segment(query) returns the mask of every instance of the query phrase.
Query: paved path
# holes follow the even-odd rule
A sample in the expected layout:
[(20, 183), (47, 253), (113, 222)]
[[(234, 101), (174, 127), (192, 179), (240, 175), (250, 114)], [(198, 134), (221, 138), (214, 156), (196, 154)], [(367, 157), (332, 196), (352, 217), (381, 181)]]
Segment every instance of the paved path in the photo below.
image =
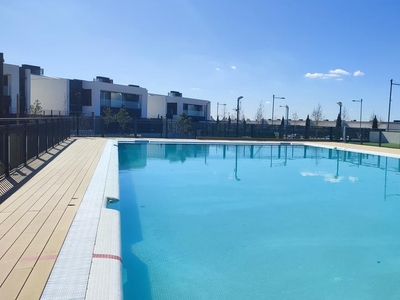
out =
[(21, 177), (35, 170), (38, 164), (43, 164), (54, 155), (58, 153), (57, 157), (49, 162), (44, 168), (27, 181), (22, 187), (4, 201), (0, 206), (0, 299), (39, 299), (81, 201), (94, 172), (107, 140), (99, 138), (81, 138), (77, 139), (70, 139), (35, 161), (23, 171), (13, 176)]

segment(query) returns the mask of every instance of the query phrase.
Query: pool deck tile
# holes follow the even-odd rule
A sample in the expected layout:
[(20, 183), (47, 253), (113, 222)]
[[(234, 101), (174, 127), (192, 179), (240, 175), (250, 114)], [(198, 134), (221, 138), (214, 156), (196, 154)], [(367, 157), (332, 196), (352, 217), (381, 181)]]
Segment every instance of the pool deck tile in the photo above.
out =
[[(0, 192), (6, 191), (31, 176), (22, 186), (7, 198), (0, 206), (0, 299), (39, 299), (42, 293), (72, 223), (105, 147), (108, 139), (96, 138), (71, 138), (31, 163), (26, 167), (12, 174), (9, 179), (0, 181)], [(325, 142), (326, 143), (301, 143), (299, 144), (317, 145), (347, 150), (362, 151), (400, 156), (400, 150), (350, 144)], [(40, 171), (34, 172), (41, 167)]]

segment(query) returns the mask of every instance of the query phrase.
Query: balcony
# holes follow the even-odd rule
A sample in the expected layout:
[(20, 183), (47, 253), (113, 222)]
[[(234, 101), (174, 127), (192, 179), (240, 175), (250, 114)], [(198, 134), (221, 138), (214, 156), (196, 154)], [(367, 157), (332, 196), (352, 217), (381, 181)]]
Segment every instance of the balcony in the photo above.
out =
[(205, 113), (204, 111), (190, 110), (183, 110), (183, 114), (184, 112), (187, 116), (192, 117), (205, 117)]
[(121, 108), (121, 107), (133, 109), (139, 109), (141, 108), (141, 104), (140, 102), (124, 101), (118, 99), (118, 100), (101, 99), (100, 102), (101, 102), (101, 106), (106, 107)]

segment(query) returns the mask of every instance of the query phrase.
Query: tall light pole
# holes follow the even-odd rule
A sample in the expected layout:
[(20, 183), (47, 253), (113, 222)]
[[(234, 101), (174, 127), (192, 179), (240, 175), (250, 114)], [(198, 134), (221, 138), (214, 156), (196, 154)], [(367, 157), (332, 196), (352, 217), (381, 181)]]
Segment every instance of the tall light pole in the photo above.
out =
[(286, 113), (285, 128), (288, 124), (289, 109), (289, 106), (287, 105), (282, 105), (279, 107), (283, 107), (286, 109)]
[(217, 102), (217, 120), (219, 120), (219, 115), (218, 110), (219, 112), (219, 106), (226, 106), (226, 104), (225, 103), (219, 104), (221, 103)]
[(240, 136), (239, 135), (239, 109), (240, 101), (243, 97), (244, 96), (240, 96), (239, 98), (238, 96), (237, 103), (237, 108), (236, 110), (237, 114), (237, 118), (236, 123), (237, 121), (236, 128), (236, 137)]
[(361, 142), (362, 128), (362, 109), (363, 99), (359, 99), (361, 100), (352, 100), (352, 102), (359, 102), (360, 104), (360, 120), (359, 122), (360, 126), (359, 124), (360, 130), (360, 140)]
[(393, 83), (393, 79), (391, 79), (390, 82), (390, 94), (389, 98), (388, 115), (388, 119), (387, 124), (386, 131), (389, 131), (390, 113), (391, 109), (391, 104), (392, 98), (391, 100), (392, 94), (392, 86), (395, 85), (400, 85), (399, 83)]
[(285, 97), (278, 97), (274, 95), (273, 95), (272, 110), (272, 124), (273, 126), (274, 118), (274, 105), (275, 99), (285, 99)]

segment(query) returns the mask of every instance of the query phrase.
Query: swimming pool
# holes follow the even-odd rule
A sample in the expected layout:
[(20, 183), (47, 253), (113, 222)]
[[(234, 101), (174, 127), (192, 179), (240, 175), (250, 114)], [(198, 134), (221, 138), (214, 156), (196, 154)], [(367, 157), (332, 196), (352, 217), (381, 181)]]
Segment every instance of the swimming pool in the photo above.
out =
[(400, 159), (307, 146), (275, 145), (251, 145), (139, 144), (120, 144), (119, 150), (123, 276), (125, 299), (400, 299), (400, 293)]

